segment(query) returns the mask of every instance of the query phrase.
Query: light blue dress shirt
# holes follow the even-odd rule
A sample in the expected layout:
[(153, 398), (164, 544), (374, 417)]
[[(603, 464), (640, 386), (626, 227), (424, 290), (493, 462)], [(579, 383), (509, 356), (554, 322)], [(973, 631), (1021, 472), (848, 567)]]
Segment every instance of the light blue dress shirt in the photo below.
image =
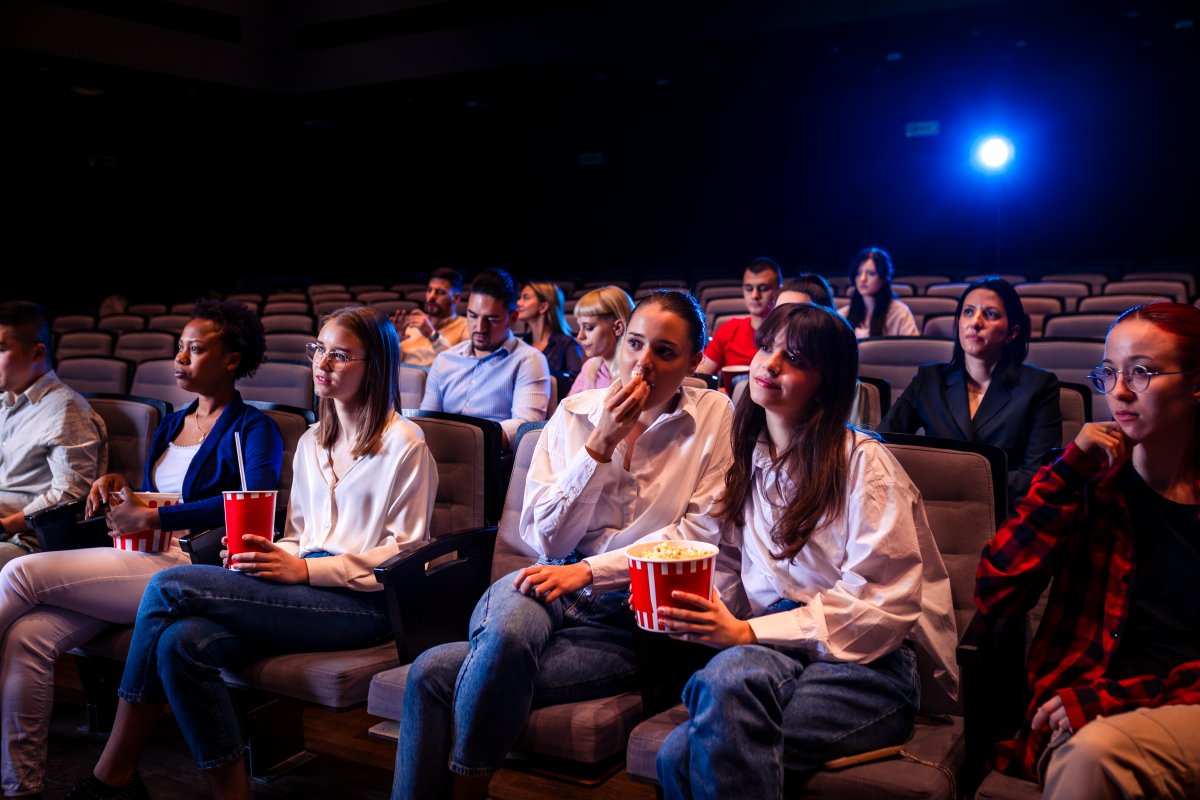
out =
[(546, 358), (541, 352), (514, 336), (510, 329), (507, 339), (493, 352), (477, 356), (470, 338), (437, 356), (428, 374), (421, 409), (459, 414), (500, 422), (511, 443), (521, 423), (546, 419), (549, 404), (551, 375)]

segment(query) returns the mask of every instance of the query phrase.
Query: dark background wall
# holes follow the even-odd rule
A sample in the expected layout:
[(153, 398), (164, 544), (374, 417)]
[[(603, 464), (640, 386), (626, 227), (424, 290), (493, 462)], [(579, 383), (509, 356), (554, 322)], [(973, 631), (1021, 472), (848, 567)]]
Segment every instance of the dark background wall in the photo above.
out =
[[(722, 37), (666, 38), (564, 58), (314, 92), (248, 88), (9, 47), (0, 51), (9, 200), (5, 293), (74, 307), (116, 290), (144, 299), (183, 299), (265, 275), (382, 280), (440, 265), (573, 275), (610, 267), (738, 267), (756, 255), (770, 255), (785, 264), (842, 266), (851, 253), (868, 244), (888, 247), (902, 271), (972, 269), (1033, 260), (1144, 259), (1199, 255), (1196, 138), (1200, 74), (1195, 28), (1196, 2), (1118, 3), (988, 3)], [(972, 141), (994, 130), (1013, 139), (1017, 160), (1003, 176), (981, 176), (967, 162)], [(937, 137), (905, 138), (906, 122), (939, 120)], [(85, 284), (60, 280), (63, 267), (91, 277)], [(603, 164), (581, 166), (581, 154), (601, 154)]]

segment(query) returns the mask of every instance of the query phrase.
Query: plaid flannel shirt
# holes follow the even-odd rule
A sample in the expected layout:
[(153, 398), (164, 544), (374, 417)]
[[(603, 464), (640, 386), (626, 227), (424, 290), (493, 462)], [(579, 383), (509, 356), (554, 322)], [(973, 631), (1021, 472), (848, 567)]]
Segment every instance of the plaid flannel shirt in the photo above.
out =
[(1144, 676), (1118, 681), (1105, 678), (1105, 673), (1119, 645), (1131, 602), (1135, 568), (1134, 537), (1127, 506), (1117, 481), (1122, 463), (1106, 469), (1072, 443), (1058, 460), (1038, 472), (1028, 494), (1018, 503), (1017, 511), (985, 549), (977, 572), (976, 605), (985, 614), (1003, 617), (1025, 612), (1035, 605), (1048, 582), (1054, 579), (1046, 612), (1030, 649), (1027, 677), (1034, 696), (1017, 738), (997, 744), (996, 769), (1036, 780), (1037, 759), (1052, 735), (1047, 726), (1031, 731), (1030, 722), (1039, 707), (1057, 693), (1075, 731), (1093, 719), (1146, 707), (1200, 703), (1200, 661), (1177, 665), (1167, 677)]

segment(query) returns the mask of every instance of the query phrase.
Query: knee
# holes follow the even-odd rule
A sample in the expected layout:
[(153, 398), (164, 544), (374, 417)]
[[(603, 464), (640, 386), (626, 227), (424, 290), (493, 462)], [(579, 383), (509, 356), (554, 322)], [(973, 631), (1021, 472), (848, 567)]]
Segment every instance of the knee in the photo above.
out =
[(1049, 763), (1047, 779), (1049, 775), (1060, 770), (1069, 770), (1077, 775), (1079, 772), (1098, 773), (1102, 771), (1104, 762), (1112, 757), (1123, 736), (1100, 718), (1085, 725), (1054, 752)]
[(210, 631), (193, 618), (185, 618), (172, 623), (164, 629), (158, 640), (156, 655), (161, 668), (167, 671), (174, 671), (181, 667), (190, 667), (203, 662), (204, 645)]
[(0, 573), (0, 589), (18, 594), (29, 602), (36, 603), (36, 597), (30, 572), (32, 560), (27, 558), (15, 558), (4, 563)]
[(481, 599), (472, 621), (471, 641), (477, 653), (492, 661), (503, 662), (528, 658), (553, 632), (553, 625), (547, 609), (538, 601), (513, 590), (510, 576), (493, 584)]
[(744, 686), (748, 676), (755, 672), (758, 660), (755, 648), (750, 647), (736, 646), (722, 651), (709, 661), (705, 667), (694, 674), (692, 680), (701, 684), (710, 691), (718, 693), (726, 693)]
[(443, 699), (448, 703), (452, 698), (457, 678), (470, 647), (468, 644), (459, 642), (436, 646), (422, 653), (411, 665), (406, 678), (405, 693), (406, 698), (412, 690)]

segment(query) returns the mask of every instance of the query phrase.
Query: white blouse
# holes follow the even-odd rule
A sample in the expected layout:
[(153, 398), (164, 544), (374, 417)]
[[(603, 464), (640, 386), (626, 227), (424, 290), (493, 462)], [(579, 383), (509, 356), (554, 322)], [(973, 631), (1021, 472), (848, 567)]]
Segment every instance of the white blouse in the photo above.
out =
[(184, 480), (190, 464), (200, 448), (200, 444), (189, 446), (179, 446), (169, 442), (167, 448), (161, 455), (154, 468), (154, 485), (158, 493), (177, 494), (182, 495)]
[[(893, 298), (890, 304), (885, 318), (882, 335), (889, 336), (920, 336), (920, 331), (916, 325), (914, 316), (908, 306), (899, 300)], [(862, 324), (854, 329), (857, 339), (869, 338), (870, 334), (870, 321), (869, 316)], [(848, 317), (850, 305), (837, 310), (844, 317)]]
[[(831, 523), (823, 520), (791, 563), (774, 559), (771, 535), (782, 506), (795, 494), (791, 481), (773, 467), (768, 444), (762, 440), (754, 452), (753, 491), (746, 501), (742, 548), (742, 577), (755, 617), (749, 622), (760, 643), (804, 651), (814, 661), (868, 663), (897, 649), (905, 638), (913, 641), (923, 668), (922, 706), (943, 713), (954, 709), (958, 692), (958, 672), (955, 660), (957, 637), (949, 578), (926, 518), (921, 495), (894, 456), (877, 440), (856, 431), (850, 443), (846, 513)], [(782, 598), (806, 604), (800, 608), (762, 616), (765, 609)]]
[[(588, 390), (564, 399), (541, 435), (528, 474), (520, 523), (520, 536), (542, 556), (562, 559), (577, 548), (586, 558), (593, 572), (593, 592), (613, 591), (628, 584), (628, 565), (622, 548), (639, 542), (661, 540), (696, 540), (722, 546), (720, 530), (712, 515), (725, 486), (725, 475), (732, 463), (731, 439), (732, 405), (727, 397), (719, 392), (683, 387), (675, 411), (660, 415), (636, 441), (629, 472), (623, 467), (628, 445), (622, 440), (609, 463), (599, 463), (590, 456), (584, 446), (599, 417), (607, 389)], [(739, 556), (728, 542), (718, 558), (717, 587), (730, 604), (736, 605)]]
[(307, 560), (311, 586), (351, 588), (360, 591), (380, 591), (383, 587), (374, 578), (373, 569), (409, 544), (427, 539), (438, 485), (437, 467), (418, 427), (393, 411), (375, 452), (359, 457), (335, 484), (328, 450), (317, 444), (314, 424), (300, 438), (293, 463), (293, 479), (284, 536), (276, 544), (298, 557), (317, 552), (331, 552), (332, 556)]

